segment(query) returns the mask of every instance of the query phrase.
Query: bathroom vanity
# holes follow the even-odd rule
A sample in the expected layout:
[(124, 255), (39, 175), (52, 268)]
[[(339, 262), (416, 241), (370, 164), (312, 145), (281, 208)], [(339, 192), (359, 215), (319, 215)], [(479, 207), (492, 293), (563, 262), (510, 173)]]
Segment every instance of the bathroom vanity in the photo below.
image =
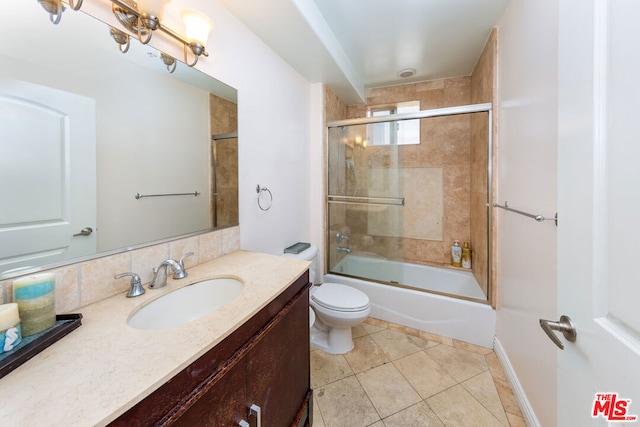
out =
[(227, 426), (238, 425), (244, 419), (250, 425), (281, 426), (310, 426), (311, 393), (309, 379), (310, 366), (308, 317), (309, 283), (307, 271), (273, 301), (246, 322), (229, 336), (115, 421), (110, 425), (127, 427), (151, 425), (202, 426)]
[[(234, 426), (238, 425), (280, 427), (311, 425), (311, 400), (309, 354), (309, 262), (241, 250), (190, 268), (186, 279), (172, 280), (162, 290), (149, 290), (142, 296), (127, 299), (124, 293), (81, 308), (83, 325), (0, 380), (0, 400), (2, 404), (3, 426), (172, 425)], [(209, 314), (179, 326), (148, 330), (134, 329), (126, 323), (133, 313), (163, 295), (190, 284), (217, 277), (232, 277), (244, 282), (244, 289), (235, 299)]]

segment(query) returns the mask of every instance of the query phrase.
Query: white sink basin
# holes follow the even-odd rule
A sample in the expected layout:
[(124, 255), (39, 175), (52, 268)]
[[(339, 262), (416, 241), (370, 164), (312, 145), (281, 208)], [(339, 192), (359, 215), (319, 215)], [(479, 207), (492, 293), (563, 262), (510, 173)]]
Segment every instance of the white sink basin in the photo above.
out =
[(176, 326), (190, 322), (215, 311), (236, 298), (243, 291), (244, 283), (236, 278), (217, 278), (194, 283), (168, 293), (144, 306), (134, 313), (127, 322), (130, 326), (137, 329), (161, 329)]

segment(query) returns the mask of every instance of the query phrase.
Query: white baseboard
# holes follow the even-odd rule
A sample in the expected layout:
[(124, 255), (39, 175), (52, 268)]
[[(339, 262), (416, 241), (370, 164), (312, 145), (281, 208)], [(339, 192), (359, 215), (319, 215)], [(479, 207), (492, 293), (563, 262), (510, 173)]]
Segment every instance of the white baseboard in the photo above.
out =
[(494, 350), (499, 361), (511, 386), (516, 400), (519, 405), (526, 423), (528, 427), (541, 427), (539, 422), (528, 399), (508, 358), (498, 338), (494, 337)]

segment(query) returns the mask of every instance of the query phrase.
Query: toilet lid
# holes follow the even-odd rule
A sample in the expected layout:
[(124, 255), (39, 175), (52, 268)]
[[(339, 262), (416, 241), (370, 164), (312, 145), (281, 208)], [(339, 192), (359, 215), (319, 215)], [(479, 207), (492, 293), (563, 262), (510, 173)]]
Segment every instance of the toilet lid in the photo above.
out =
[(369, 305), (369, 299), (366, 294), (354, 288), (344, 285), (332, 283), (323, 283), (310, 297), (315, 303), (328, 309), (339, 311), (360, 311), (366, 309)]

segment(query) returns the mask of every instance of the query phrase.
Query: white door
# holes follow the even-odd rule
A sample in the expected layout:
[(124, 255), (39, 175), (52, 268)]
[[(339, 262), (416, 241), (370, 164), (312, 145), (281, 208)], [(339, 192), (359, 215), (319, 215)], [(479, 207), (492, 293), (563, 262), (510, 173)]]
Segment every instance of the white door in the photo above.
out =
[[(558, 351), (558, 426), (599, 426), (614, 425), (640, 414), (640, 263), (640, 46), (640, 2), (636, 0), (560, 0), (558, 203), (559, 220), (558, 233), (558, 312), (571, 318), (577, 327), (577, 340), (572, 344), (559, 335), (565, 346), (565, 351)], [(639, 420), (625, 425), (640, 425)]]
[(91, 99), (51, 88), (11, 79), (0, 79), (0, 214), (0, 273), (19, 268), (42, 265), (96, 252), (96, 185), (95, 170), (96, 158), (95, 102)]

